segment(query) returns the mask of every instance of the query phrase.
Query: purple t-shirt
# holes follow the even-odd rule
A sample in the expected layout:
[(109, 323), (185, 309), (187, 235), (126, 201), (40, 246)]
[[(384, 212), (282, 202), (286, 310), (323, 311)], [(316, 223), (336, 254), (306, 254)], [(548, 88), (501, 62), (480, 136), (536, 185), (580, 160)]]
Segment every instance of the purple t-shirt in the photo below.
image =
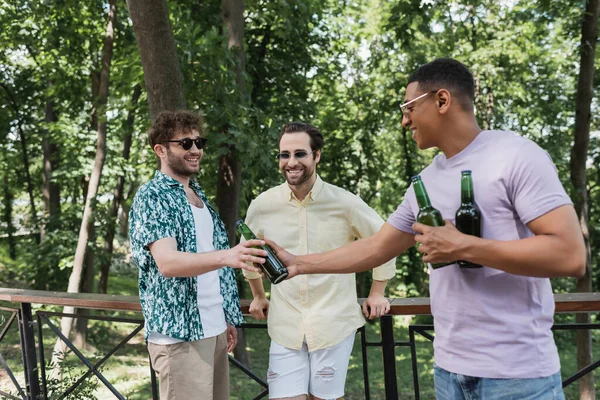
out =
[[(431, 306), (436, 334), (434, 344), (435, 361), (438, 366), (453, 373), (486, 378), (532, 378), (549, 376), (559, 371), (560, 364), (556, 346), (550, 329), (553, 323), (554, 302), (550, 279), (519, 276), (484, 266), (480, 269), (461, 269), (456, 264), (430, 271)], [(441, 212), (444, 218), (453, 221), (460, 202), (461, 170), (472, 170), (475, 201), (482, 214), (482, 237), (497, 240), (515, 240), (533, 236), (526, 224), (560, 206), (572, 203), (561, 184), (550, 156), (535, 143), (511, 132), (499, 131), (483, 131), (460, 153), (448, 159), (441, 153), (420, 173), (433, 206)], [(419, 211), (412, 184), (407, 191), (404, 200), (387, 220), (391, 225), (404, 232), (414, 233), (411, 227)]]

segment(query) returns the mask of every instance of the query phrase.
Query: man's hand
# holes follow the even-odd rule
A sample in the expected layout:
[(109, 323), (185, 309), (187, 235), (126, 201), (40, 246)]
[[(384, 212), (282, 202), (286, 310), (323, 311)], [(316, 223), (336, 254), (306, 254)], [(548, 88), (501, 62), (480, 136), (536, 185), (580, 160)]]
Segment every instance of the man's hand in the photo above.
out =
[(227, 353), (231, 353), (237, 344), (237, 332), (236, 327), (232, 326), (234, 325), (227, 324), (226, 334), (227, 338)]
[(414, 238), (416, 242), (420, 243), (417, 248), (418, 252), (423, 253), (422, 261), (431, 263), (440, 262), (451, 262), (461, 258), (460, 254), (466, 246), (470, 236), (461, 233), (448, 219), (443, 227), (433, 227), (419, 223), (414, 223), (412, 227), (415, 231), (419, 232)]
[(363, 313), (367, 319), (371, 319), (378, 318), (390, 311), (390, 304), (388, 300), (382, 294), (376, 293), (378, 294), (370, 294), (368, 298), (365, 301), (362, 306)]
[(300, 274), (298, 267), (294, 264), (296, 260), (297, 256), (294, 255), (288, 252), (274, 242), (265, 237), (265, 242), (273, 249), (279, 259), (286, 267), (289, 275), (286, 279), (289, 279), (299, 274)]
[(261, 270), (253, 265), (247, 263), (264, 264), (267, 253), (265, 250), (253, 248), (256, 246), (263, 246), (266, 242), (262, 240), (248, 240), (226, 251), (226, 256), (223, 265), (227, 265), (233, 268), (239, 268), (254, 272), (260, 272)]
[(252, 317), (258, 320), (265, 320), (268, 316), (268, 312), (270, 304), (269, 300), (265, 297), (255, 297), (251, 303), (249, 310)]

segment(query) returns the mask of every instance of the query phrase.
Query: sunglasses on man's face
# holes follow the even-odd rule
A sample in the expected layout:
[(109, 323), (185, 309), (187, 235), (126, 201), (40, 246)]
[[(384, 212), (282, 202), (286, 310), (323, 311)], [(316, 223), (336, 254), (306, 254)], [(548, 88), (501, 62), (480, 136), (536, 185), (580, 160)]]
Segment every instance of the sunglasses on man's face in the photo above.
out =
[[(302, 150), (300, 150), (293, 153), (293, 157), (298, 160), (299, 159), (304, 159), (309, 155), (313, 153), (313, 151), (309, 152)], [(278, 153), (276, 157), (280, 160), (289, 160), (292, 156), (292, 154), (285, 152), (283, 153)]]
[(198, 150), (199, 150), (203, 149), (207, 142), (206, 138), (197, 137), (196, 139), (186, 138), (188, 137), (178, 140), (169, 140), (165, 142), (174, 143), (179, 143), (184, 150), (189, 150), (192, 148), (192, 144), (195, 144)]

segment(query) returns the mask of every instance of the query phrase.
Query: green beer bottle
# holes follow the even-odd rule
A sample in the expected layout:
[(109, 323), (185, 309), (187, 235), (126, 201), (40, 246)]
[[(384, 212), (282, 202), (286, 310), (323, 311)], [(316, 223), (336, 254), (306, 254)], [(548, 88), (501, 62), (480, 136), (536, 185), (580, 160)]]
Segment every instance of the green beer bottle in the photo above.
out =
[[(260, 247), (268, 253), (265, 263), (259, 264), (266, 276), (272, 284), (277, 284), (282, 281), (285, 280), (288, 275), (287, 269), (275, 254), (271, 247), (265, 244), (265, 245)], [(257, 239), (255, 235), (243, 220), (239, 220), (236, 225), (239, 233), (247, 240)]]
[[(465, 234), (481, 237), (481, 214), (474, 201), (474, 194), (472, 176), (470, 169), (462, 171), (461, 184), (461, 205), (457, 211), (455, 217), (456, 226), (459, 231)], [(462, 268), (480, 268), (483, 266), (464, 260), (458, 260), (458, 265)]]
[[(436, 227), (446, 225), (441, 214), (437, 209), (433, 207), (430, 200), (421, 177), (417, 175), (411, 178), (417, 201), (419, 207), (419, 211), (417, 215), (417, 222), (430, 226)], [(455, 262), (431, 263), (432, 268), (435, 269), (456, 263)]]

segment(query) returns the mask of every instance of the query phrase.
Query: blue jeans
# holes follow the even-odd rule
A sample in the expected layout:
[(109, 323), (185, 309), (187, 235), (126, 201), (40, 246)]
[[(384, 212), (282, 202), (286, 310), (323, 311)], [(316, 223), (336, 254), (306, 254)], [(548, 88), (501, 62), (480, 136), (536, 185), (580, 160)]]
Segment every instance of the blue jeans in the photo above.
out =
[(548, 377), (525, 379), (503, 379), (479, 378), (452, 373), (434, 365), (434, 381), (437, 400), (565, 400), (563, 391), (560, 372)]

